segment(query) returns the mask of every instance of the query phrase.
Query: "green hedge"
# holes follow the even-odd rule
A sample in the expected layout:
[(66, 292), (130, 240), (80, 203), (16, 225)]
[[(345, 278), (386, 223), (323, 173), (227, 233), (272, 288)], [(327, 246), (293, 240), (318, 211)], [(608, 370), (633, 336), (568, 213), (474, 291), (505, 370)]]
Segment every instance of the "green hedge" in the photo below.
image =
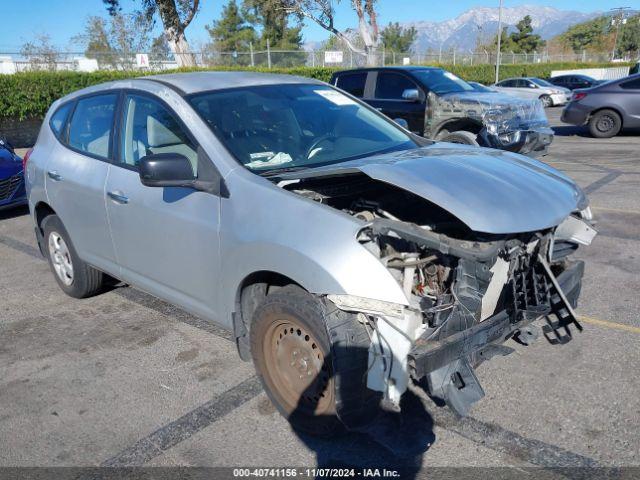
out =
[[(108, 81), (141, 76), (142, 72), (101, 71), (92, 73), (76, 72), (27, 72), (8, 75), (0, 75), (0, 118), (24, 119), (43, 116), (53, 101), (73, 91), (92, 85)], [(553, 63), (545, 64), (501, 65), (501, 78), (516, 76), (529, 76), (548, 77), (552, 70), (614, 66), (606, 64)], [(274, 73), (284, 73), (314, 78), (328, 82), (332, 74), (337, 68), (314, 67), (280, 68), (269, 69), (263, 68), (227, 68), (221, 67), (212, 70), (245, 70)], [(494, 81), (494, 68), (490, 65), (463, 66), (458, 65), (441, 65), (465, 79), (488, 84)], [(181, 69), (174, 71), (182, 72), (204, 69)]]

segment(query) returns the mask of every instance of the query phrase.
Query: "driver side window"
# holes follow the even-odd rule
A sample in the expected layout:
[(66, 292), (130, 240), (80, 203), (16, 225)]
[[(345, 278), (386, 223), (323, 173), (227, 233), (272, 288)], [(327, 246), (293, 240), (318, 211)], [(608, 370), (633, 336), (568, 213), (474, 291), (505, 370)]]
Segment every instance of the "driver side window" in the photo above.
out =
[(197, 177), (197, 149), (177, 120), (173, 113), (160, 103), (146, 96), (131, 94), (125, 97), (123, 112), (123, 121), (121, 134), (119, 163), (136, 168), (141, 158), (147, 155), (166, 153), (175, 153), (183, 155), (191, 161), (194, 177)]

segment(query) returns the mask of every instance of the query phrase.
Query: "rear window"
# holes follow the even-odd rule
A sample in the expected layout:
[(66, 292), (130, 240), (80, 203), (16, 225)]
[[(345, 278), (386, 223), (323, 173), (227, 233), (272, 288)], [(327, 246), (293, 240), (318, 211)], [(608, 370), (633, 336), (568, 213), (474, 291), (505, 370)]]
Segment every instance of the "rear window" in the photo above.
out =
[(52, 130), (58, 138), (63, 138), (62, 131), (66, 122), (68, 115), (72, 107), (72, 103), (67, 103), (58, 108), (52, 116), (50, 120), (50, 126)]
[(367, 76), (367, 72), (359, 72), (361, 73), (356, 73), (341, 75), (337, 78), (336, 85), (339, 88), (349, 93), (354, 96), (361, 98), (364, 96), (364, 92)]
[(68, 144), (72, 147), (92, 155), (104, 158), (109, 157), (109, 152), (115, 107), (117, 99), (117, 94), (105, 94), (79, 99), (73, 114), (69, 126)]

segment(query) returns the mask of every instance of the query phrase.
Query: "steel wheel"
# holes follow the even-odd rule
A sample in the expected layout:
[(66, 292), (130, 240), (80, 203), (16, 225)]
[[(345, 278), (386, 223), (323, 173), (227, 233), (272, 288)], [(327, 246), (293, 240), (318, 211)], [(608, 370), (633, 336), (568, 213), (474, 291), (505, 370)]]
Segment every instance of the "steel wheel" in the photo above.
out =
[(295, 410), (300, 414), (312, 416), (333, 414), (334, 408), (334, 389), (329, 367), (325, 361), (325, 357), (317, 341), (307, 329), (293, 318), (279, 318), (271, 324), (263, 341), (266, 373), (284, 403), (289, 411)]
[(598, 119), (596, 123), (596, 127), (599, 132), (606, 133), (610, 132), (614, 128), (616, 124), (615, 119), (611, 115), (607, 114), (602, 114)]
[(74, 275), (73, 265), (68, 247), (61, 235), (56, 232), (51, 232), (48, 241), (48, 245), (49, 253), (55, 273), (65, 286), (69, 286), (73, 283)]

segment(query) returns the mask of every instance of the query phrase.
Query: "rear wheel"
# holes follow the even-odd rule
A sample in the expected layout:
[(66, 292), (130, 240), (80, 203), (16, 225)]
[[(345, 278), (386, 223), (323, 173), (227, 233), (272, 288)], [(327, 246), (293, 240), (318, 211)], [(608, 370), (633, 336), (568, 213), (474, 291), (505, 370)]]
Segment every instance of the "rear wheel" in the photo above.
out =
[(368, 335), (355, 316), (341, 311), (296, 286), (287, 286), (267, 296), (255, 312), (250, 330), (251, 350), (256, 370), (268, 395), (281, 414), (287, 418), (295, 430), (316, 435), (327, 436), (343, 431), (344, 425), (353, 426), (360, 425), (372, 419), (379, 399), (377, 393), (366, 389), (366, 375), (368, 356)]
[(609, 138), (615, 136), (620, 132), (622, 125), (622, 121), (619, 114), (612, 110), (605, 109), (599, 111), (592, 115), (589, 121), (589, 127), (591, 135), (597, 138)]
[(78, 298), (84, 298), (94, 295), (100, 291), (106, 278), (104, 274), (82, 261), (78, 256), (67, 232), (58, 216), (50, 215), (43, 220), (42, 224), (45, 252), (55, 279), (62, 290), (71, 297)]
[(539, 98), (544, 108), (547, 108), (553, 106), (553, 102), (552, 98), (548, 95), (543, 95), (539, 97)]
[(478, 146), (477, 134), (467, 131), (461, 130), (459, 131), (451, 132), (444, 136), (440, 141), (459, 144)]

